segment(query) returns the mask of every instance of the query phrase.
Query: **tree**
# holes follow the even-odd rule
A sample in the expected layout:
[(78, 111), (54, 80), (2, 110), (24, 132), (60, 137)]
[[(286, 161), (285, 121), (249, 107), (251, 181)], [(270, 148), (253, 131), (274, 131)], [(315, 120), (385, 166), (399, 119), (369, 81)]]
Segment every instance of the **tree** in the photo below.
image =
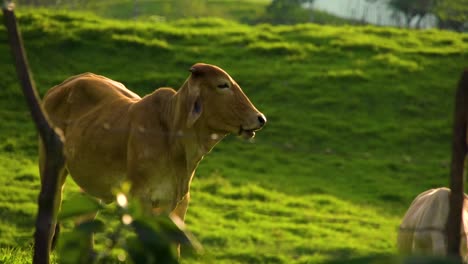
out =
[(463, 30), (464, 24), (468, 22), (468, 0), (439, 0), (436, 4), (434, 10), (434, 15), (438, 18), (439, 22), (439, 28), (448, 29), (459, 30), (459, 31)]
[(273, 24), (291, 24), (309, 21), (310, 16), (309, 11), (304, 8), (305, 5), (309, 7), (313, 4), (314, 0), (273, 0), (266, 8), (266, 22), (269, 22)]
[(414, 18), (418, 18), (416, 23), (416, 27), (420, 27), (421, 20), (428, 14), (432, 12), (437, 1), (438, 0), (390, 0), (388, 4), (396, 13), (393, 15), (398, 18), (400, 14), (404, 17), (406, 27), (409, 27)]

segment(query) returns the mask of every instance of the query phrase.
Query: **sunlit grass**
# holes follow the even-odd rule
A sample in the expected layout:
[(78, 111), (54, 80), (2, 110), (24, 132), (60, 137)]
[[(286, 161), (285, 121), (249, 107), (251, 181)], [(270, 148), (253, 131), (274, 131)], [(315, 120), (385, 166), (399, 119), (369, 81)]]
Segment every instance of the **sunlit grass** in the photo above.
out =
[[(141, 96), (161, 86), (179, 87), (188, 75), (189, 66), (200, 61), (216, 64), (228, 71), (269, 120), (267, 126), (258, 133), (253, 143), (244, 142), (232, 136), (225, 139), (201, 162), (192, 186), (192, 201), (187, 216), (188, 225), (205, 247), (206, 255), (195, 257), (184, 256), (183, 263), (317, 263), (333, 259), (343, 259), (374, 254), (394, 254), (396, 230), (402, 215), (413, 198), (427, 188), (447, 186), (453, 94), (460, 72), (467, 64), (468, 38), (462, 34), (437, 30), (419, 31), (379, 27), (321, 26), (313, 24), (286, 26), (256, 25), (249, 26), (217, 18), (190, 19), (171, 22), (122, 21), (102, 19), (94, 15), (59, 11), (37, 10), (19, 13), (19, 20), (36, 84), (41, 94), (71, 75), (89, 71), (104, 75), (122, 82)], [(26, 263), (30, 260), (33, 226), (39, 183), (37, 168), (37, 138), (18, 85), (6, 42), (6, 30), (1, 26), (0, 31), (0, 121), (0, 262)], [(65, 198), (79, 190), (70, 178), (66, 185)], [(99, 216), (112, 224), (112, 217), (104, 212)], [(64, 223), (65, 231), (74, 224)], [(103, 240), (98, 237), (97, 246), (102, 246)]]

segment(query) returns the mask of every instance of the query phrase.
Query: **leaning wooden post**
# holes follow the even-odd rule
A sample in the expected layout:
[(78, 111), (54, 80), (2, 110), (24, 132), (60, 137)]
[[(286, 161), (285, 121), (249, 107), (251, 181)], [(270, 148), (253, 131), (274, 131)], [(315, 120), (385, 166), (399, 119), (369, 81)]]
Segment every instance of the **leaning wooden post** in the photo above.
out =
[(36, 229), (34, 237), (35, 241), (34, 250), (33, 263), (40, 264), (45, 263), (49, 263), (50, 243), (54, 225), (55, 227), (54, 210), (54, 201), (57, 188), (57, 175), (62, 168), (65, 161), (64, 156), (62, 151), (63, 145), (60, 131), (55, 131), (49, 124), (42, 110), (36, 90), (32, 81), (24, 49), (19, 31), (17, 25), (13, 4), (4, 2), (2, 9), (4, 17), (4, 21), (7, 28), (9, 42), (15, 62), (18, 76), (22, 86), (22, 90), (34, 122), (45, 147), (46, 155), (45, 165), (41, 173), (43, 174), (41, 188), (38, 200), (38, 211), (36, 221)]
[(463, 74), (459, 82), (455, 97), (455, 105), (453, 131), (452, 154), (450, 190), (451, 189), (449, 214), (447, 224), (447, 229), (448, 251), (449, 256), (460, 258), (461, 225), (462, 221), (462, 214), (464, 199), (464, 165), (467, 152), (467, 134), (468, 87), (468, 68), (463, 73)]

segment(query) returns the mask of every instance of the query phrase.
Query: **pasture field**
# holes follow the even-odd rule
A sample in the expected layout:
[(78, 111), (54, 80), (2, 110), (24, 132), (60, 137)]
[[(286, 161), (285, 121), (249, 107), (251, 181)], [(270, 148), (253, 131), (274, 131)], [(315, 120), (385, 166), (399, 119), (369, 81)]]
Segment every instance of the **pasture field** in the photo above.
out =
[[(82, 5), (78, 5), (75, 1), (59, 1), (53, 8), (85, 12), (90, 11), (99, 16), (112, 19), (117, 19), (159, 22), (157, 21), (174, 21), (182, 18), (191, 17), (220, 17), (224, 19), (231, 20), (247, 24), (255, 24), (265, 21), (265, 9), (272, 0), (180, 0), (176, 1), (158, 0), (102, 0), (98, 1), (81, 1), (86, 3)], [(342, 18), (321, 10), (308, 10), (315, 23), (324, 24), (340, 25), (347, 24), (356, 24), (358, 21)], [(28, 8), (28, 6), (19, 6), (22, 8)]]
[(133, 0), (103, 0), (99, 1), (88, 1), (84, 4), (77, 4), (73, 1), (67, 1), (59, 2), (52, 8), (63, 9), (67, 9), (77, 11), (88, 11), (92, 10), (93, 13), (103, 17), (114, 19), (135, 19), (136, 14), (138, 20), (154, 21), (163, 20), (175, 20), (189, 16), (202, 17), (211, 16), (218, 17), (222, 17), (226, 19), (240, 21), (245, 23), (249, 22), (253, 22), (264, 13), (265, 7), (269, 4), (270, 0), (210, 0), (206, 1), (194, 0), (166, 1), (168, 0), (141, 0), (136, 2)]
[[(146, 94), (161, 86), (179, 87), (187, 77), (189, 67), (197, 61), (219, 65), (235, 78), (253, 102), (268, 118), (268, 125), (249, 143), (231, 135), (218, 145), (201, 163), (192, 185), (192, 199), (187, 216), (187, 225), (205, 247), (205, 254), (198, 256), (183, 256), (182, 263), (320, 263), (372, 255), (395, 255), (396, 228), (408, 205), (417, 194), (429, 188), (448, 185), (450, 157), (453, 93), (463, 68), (468, 66), (468, 35), (434, 30), (419, 31), (377, 27), (325, 26), (306, 24), (291, 26), (247, 25), (216, 18), (189, 19), (158, 23), (109, 20), (85, 13), (37, 10), (19, 13), (19, 21), (33, 74), (40, 94), (72, 75), (88, 71), (104, 75), (119, 81), (140, 95)], [(0, 27), (0, 263), (29, 263), (30, 259), (33, 227), (39, 184), (37, 168), (37, 136), (25, 106), (7, 45), (5, 28)], [(65, 199), (79, 190), (70, 178), (66, 185)], [(104, 212), (98, 216), (112, 222), (112, 217)], [(103, 238), (97, 237), (97, 247), (102, 246)], [(64, 223), (65, 232), (73, 223)]]

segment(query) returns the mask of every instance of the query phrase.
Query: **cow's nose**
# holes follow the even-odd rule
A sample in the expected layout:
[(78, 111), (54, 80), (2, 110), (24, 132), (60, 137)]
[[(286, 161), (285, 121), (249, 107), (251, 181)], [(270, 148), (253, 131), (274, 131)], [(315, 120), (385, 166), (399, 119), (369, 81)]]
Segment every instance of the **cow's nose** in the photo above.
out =
[(265, 116), (263, 114), (259, 114), (261, 115), (258, 115), (258, 120), (261, 128), (262, 127), (263, 127), (267, 121)]

